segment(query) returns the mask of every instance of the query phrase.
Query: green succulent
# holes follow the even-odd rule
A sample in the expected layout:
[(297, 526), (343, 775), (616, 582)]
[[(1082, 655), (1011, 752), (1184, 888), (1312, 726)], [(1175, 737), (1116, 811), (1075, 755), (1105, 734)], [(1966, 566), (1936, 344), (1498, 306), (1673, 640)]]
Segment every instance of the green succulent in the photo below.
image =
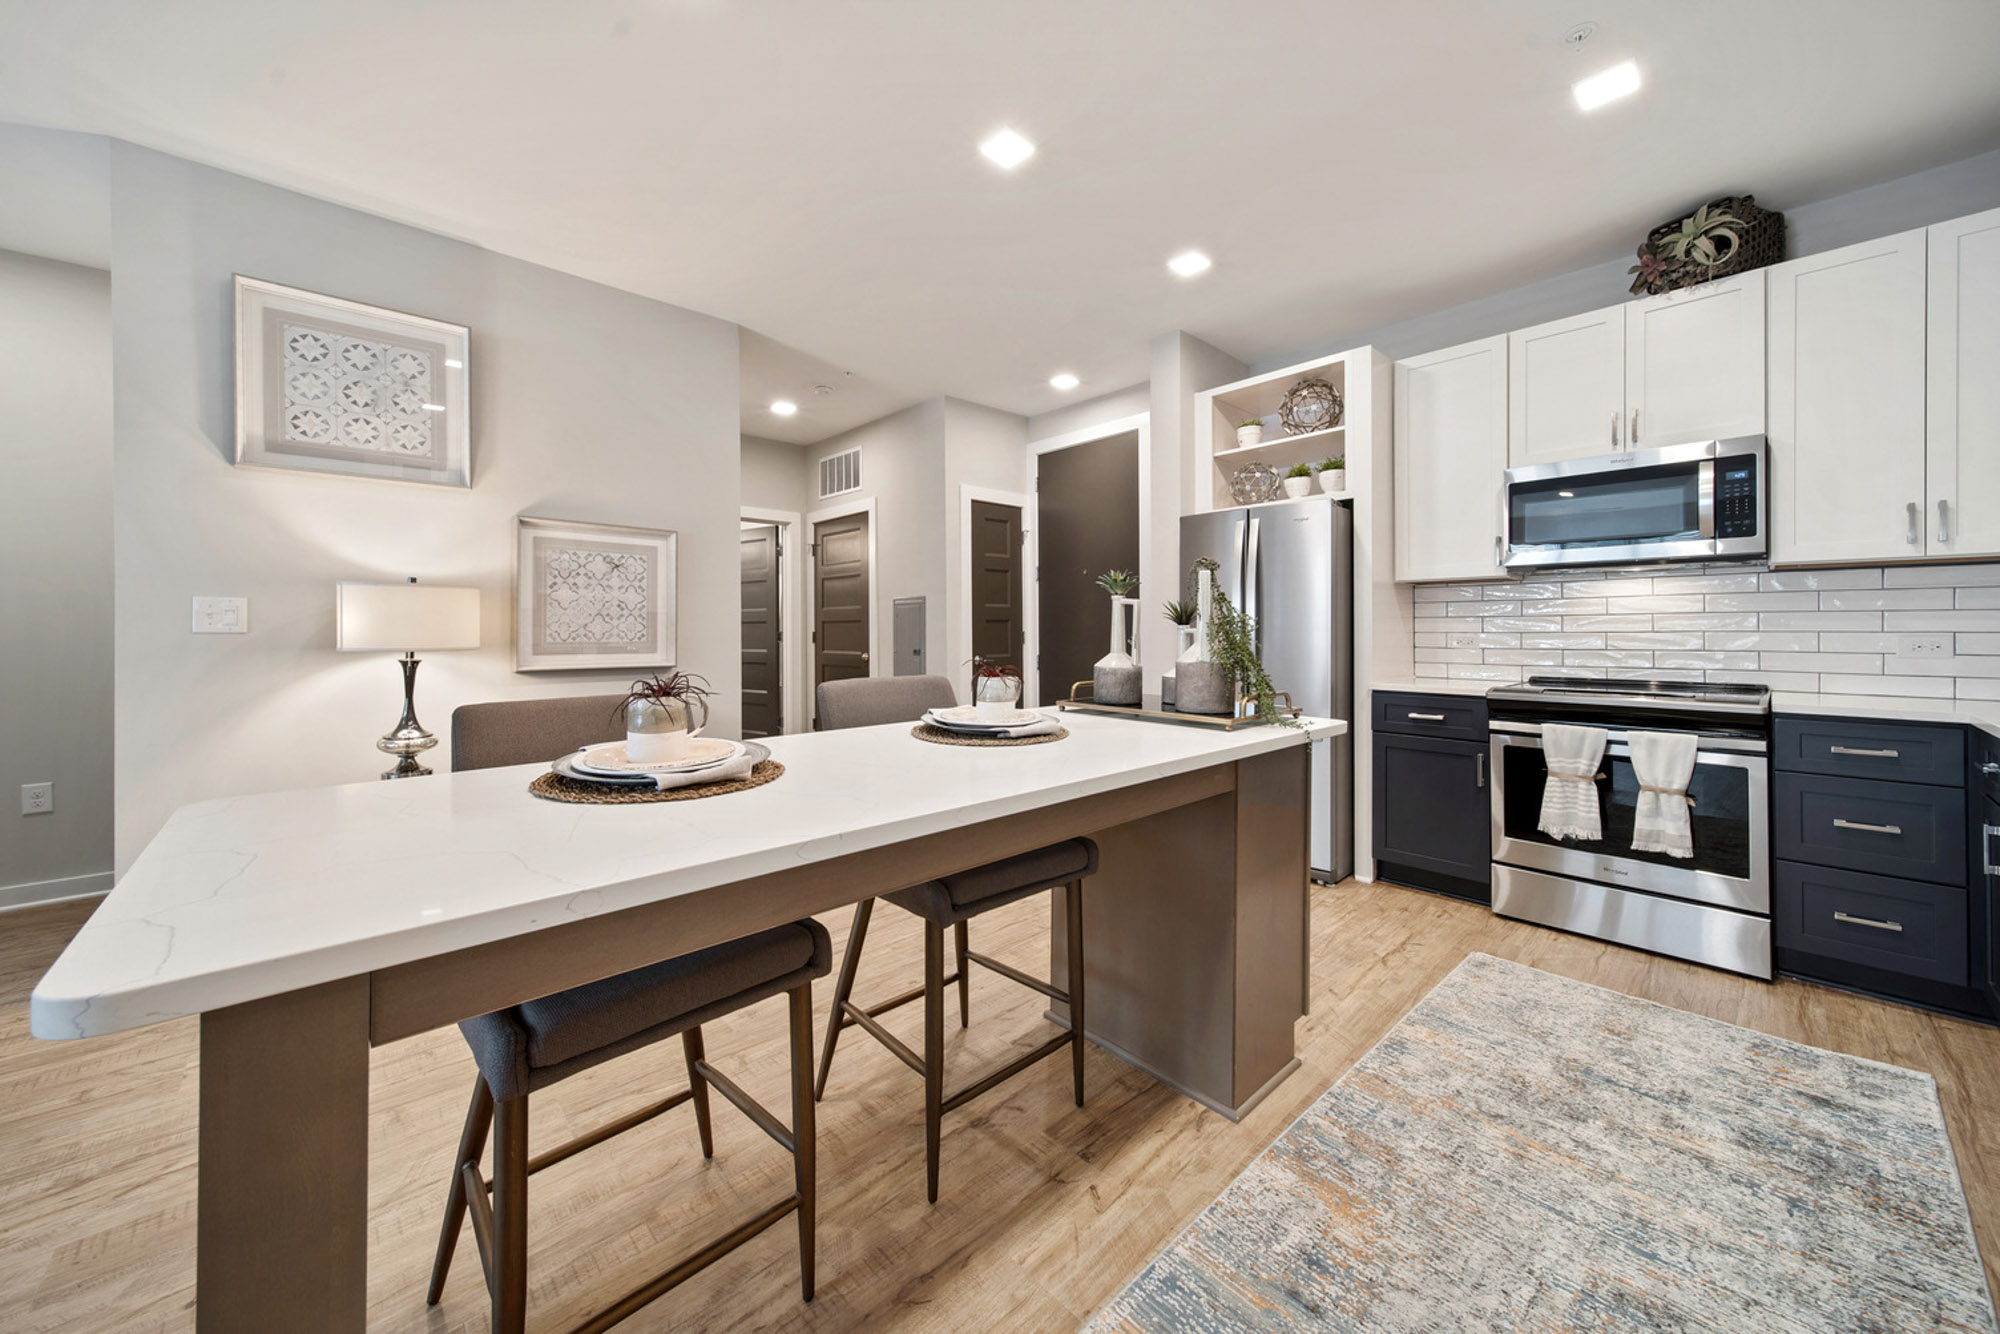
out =
[(1137, 592), (1139, 585), (1137, 574), (1127, 570), (1112, 569), (1099, 576), (1095, 583), (1104, 591), (1114, 597), (1129, 597)]
[(1743, 226), (1742, 221), (1725, 210), (1719, 209), (1711, 213), (1706, 204), (1681, 221), (1679, 229), (1661, 240), (1659, 249), (1677, 262), (1697, 264), (1712, 273), (1735, 256), (1741, 245), (1741, 233), (1734, 229)]
[(1196, 622), (1198, 615), (1198, 607), (1195, 602), (1186, 600), (1177, 600), (1164, 603), (1161, 610), (1170, 623), (1179, 626), (1191, 626)]
[(1239, 429), (1253, 426), (1260, 427), (1264, 424), (1261, 418), (1251, 417), (1239, 421), (1235, 424)]
[(1310, 479), (1313, 475), (1314, 469), (1308, 463), (1299, 463), (1292, 466), (1286, 473), (1286, 478), (1299, 479)]
[(1317, 466), (1320, 471), (1337, 470), (1345, 470), (1346, 462), (1344, 456), (1325, 458)]

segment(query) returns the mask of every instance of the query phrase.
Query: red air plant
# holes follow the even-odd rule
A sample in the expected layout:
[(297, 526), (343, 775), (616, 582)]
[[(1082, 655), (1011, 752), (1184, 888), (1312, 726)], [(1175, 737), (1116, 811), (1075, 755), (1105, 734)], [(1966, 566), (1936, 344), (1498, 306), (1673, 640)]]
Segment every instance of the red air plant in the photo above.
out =
[(991, 662), (981, 657), (975, 657), (970, 663), (975, 684), (981, 679), (1006, 679), (1019, 680), (1023, 678), (1019, 668), (1012, 664), (1000, 664)]
[(669, 700), (679, 701), (684, 704), (695, 701), (704, 702), (714, 692), (705, 678), (696, 674), (674, 671), (663, 677), (657, 675), (636, 679), (627, 695), (618, 701), (612, 712), (615, 718), (632, 702), (645, 701), (659, 703)]

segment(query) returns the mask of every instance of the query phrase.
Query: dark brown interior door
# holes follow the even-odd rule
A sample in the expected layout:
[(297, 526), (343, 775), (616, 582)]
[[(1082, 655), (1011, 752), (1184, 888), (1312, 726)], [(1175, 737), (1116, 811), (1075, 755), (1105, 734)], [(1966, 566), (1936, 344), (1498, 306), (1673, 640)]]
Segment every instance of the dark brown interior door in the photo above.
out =
[(870, 575), (867, 514), (861, 513), (818, 523), (813, 533), (815, 597), (813, 652), (815, 685), (825, 681), (869, 677), (869, 634)]
[[(1090, 680), (1094, 663), (1106, 652), (1109, 640), (1109, 600), (1094, 581), (1108, 569), (1139, 569), (1138, 433), (1129, 432), (1038, 456), (1038, 615), (1041, 700), (1051, 702), (1067, 697), (1074, 682)], [(1142, 609), (1172, 598), (1171, 590), (1155, 600), (1150, 589), (1141, 589)], [(1164, 670), (1166, 664), (1146, 664), (1149, 675)]]
[(976, 500), (970, 506), (972, 559), (970, 597), (972, 613), (972, 650), (975, 656), (991, 663), (1025, 669), (1022, 657), (1025, 630), (1022, 607), (1022, 521), (1020, 508)]
[(780, 533), (776, 524), (743, 529), (741, 536), (741, 673), (742, 679), (741, 734), (745, 739), (783, 734), (782, 668), (780, 598)]

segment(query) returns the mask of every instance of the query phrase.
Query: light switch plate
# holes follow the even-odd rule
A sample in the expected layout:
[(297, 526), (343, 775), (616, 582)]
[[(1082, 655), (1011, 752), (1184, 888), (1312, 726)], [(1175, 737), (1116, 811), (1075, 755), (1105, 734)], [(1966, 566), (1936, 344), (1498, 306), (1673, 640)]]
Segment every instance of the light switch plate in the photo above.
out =
[(213, 597), (195, 596), (192, 605), (192, 631), (198, 634), (245, 634), (248, 629), (247, 597)]

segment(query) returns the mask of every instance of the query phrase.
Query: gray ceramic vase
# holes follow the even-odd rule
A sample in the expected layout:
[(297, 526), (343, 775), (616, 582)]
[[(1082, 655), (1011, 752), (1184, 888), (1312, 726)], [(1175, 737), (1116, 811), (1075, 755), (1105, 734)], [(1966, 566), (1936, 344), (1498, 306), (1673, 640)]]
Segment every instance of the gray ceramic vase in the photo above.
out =
[(1141, 702), (1142, 686), (1142, 673), (1138, 665), (1106, 665), (1101, 663), (1093, 667), (1093, 700), (1100, 704), (1134, 706)]
[(1230, 717), (1235, 711), (1233, 680), (1223, 664), (1210, 661), (1184, 661), (1177, 664), (1175, 708), (1177, 712)]

